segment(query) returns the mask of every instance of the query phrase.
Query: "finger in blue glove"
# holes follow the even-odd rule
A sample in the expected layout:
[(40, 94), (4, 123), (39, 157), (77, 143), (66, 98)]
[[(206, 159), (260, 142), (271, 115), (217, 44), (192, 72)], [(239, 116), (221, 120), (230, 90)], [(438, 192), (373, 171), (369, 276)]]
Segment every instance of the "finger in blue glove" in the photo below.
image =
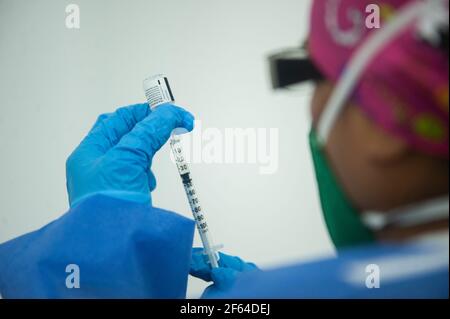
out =
[(256, 265), (252, 263), (245, 262), (240, 258), (236, 256), (232, 256), (221, 252), (219, 252), (219, 268), (211, 268), (207, 256), (203, 252), (203, 248), (193, 248), (190, 267), (190, 274), (195, 277), (199, 278), (206, 281), (212, 281), (216, 282), (215, 277), (218, 281), (222, 278), (226, 279), (226, 278), (232, 276), (224, 273), (227, 271), (230, 271), (230, 273), (240, 273), (253, 270), (258, 269)]
[(88, 197), (100, 193), (137, 202), (151, 204), (150, 192), (156, 187), (156, 180), (150, 169), (154, 154), (165, 144), (174, 129), (180, 127), (190, 132), (193, 128), (193, 116), (182, 108), (169, 104), (158, 107), (154, 111), (150, 111), (147, 103), (120, 108), (116, 112), (100, 116), (88, 134), (67, 160), (66, 167), (67, 188), (71, 207)]
[(190, 267), (190, 274), (195, 277), (199, 278), (208, 282), (213, 280), (213, 284), (207, 287), (203, 293), (201, 298), (208, 298), (213, 297), (218, 293), (229, 290), (235, 283), (240, 274), (258, 269), (256, 265), (252, 263), (247, 263), (240, 258), (235, 256), (232, 256), (219, 252), (219, 267), (215, 268), (210, 267), (207, 256), (203, 252), (203, 248), (193, 248)]

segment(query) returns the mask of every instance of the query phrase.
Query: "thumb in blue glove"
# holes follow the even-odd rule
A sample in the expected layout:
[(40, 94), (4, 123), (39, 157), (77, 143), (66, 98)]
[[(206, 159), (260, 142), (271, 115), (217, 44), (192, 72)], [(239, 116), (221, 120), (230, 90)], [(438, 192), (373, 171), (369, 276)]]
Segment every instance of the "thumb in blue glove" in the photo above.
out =
[(100, 193), (132, 201), (151, 204), (150, 192), (156, 187), (156, 180), (150, 169), (154, 154), (164, 145), (175, 128), (183, 128), (189, 131), (193, 129), (193, 116), (182, 108), (172, 105), (163, 105), (150, 112), (148, 104), (144, 103), (120, 108), (113, 113), (101, 115), (88, 134), (70, 156), (66, 163), (66, 171), (67, 187), (70, 205), (72, 207), (87, 197)]
[(207, 257), (203, 252), (203, 248), (193, 248), (190, 267), (190, 274), (207, 282), (211, 281), (215, 282), (212, 285), (208, 286), (202, 295), (202, 297), (211, 297), (220, 292), (228, 290), (233, 286), (239, 275), (245, 272), (253, 271), (258, 269), (255, 264), (246, 262), (240, 258), (235, 256), (232, 256), (219, 252), (219, 267), (215, 268), (211, 268)]

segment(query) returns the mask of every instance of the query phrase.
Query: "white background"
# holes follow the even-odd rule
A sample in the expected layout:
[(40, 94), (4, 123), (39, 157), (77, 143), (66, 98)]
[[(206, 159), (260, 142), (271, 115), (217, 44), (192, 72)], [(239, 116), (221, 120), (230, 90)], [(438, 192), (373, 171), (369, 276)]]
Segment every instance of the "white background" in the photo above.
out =
[[(65, 160), (89, 129), (99, 114), (112, 111), (117, 107), (143, 101), (142, 80), (147, 76), (164, 71), (169, 78), (178, 104), (185, 106), (202, 122), (202, 126), (220, 128), (279, 127), (279, 169), (274, 175), (260, 175), (257, 164), (196, 164), (192, 167), (194, 179), (215, 240), (225, 245), (225, 251), (268, 268), (333, 252), (321, 215), (307, 141), (310, 120), (308, 110), (310, 91), (290, 92), (272, 92), (265, 57), (274, 50), (299, 44), (307, 35), (310, 0), (243, 0), (76, 1), (81, 11), (81, 26), (80, 30), (66, 29), (65, 22), (67, 1), (46, 1), (0, 0), (0, 242), (39, 228), (64, 213), (68, 207), (65, 185)], [(156, 155), (153, 168), (159, 184), (153, 195), (153, 202), (157, 206), (191, 216), (175, 166), (170, 160), (167, 145)], [(202, 281), (190, 278), (188, 296), (198, 296), (205, 285)]]

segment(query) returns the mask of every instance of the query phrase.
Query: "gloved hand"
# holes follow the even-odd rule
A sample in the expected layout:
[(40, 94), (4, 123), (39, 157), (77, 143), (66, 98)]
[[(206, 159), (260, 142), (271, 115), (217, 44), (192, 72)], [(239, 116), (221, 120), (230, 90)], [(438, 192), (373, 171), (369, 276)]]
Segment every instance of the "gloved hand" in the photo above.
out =
[(219, 268), (211, 268), (209, 265), (207, 256), (203, 252), (203, 248), (193, 248), (190, 267), (190, 275), (199, 278), (208, 282), (213, 280), (213, 284), (207, 287), (201, 297), (210, 297), (217, 293), (225, 291), (231, 288), (234, 284), (238, 276), (242, 273), (259, 269), (252, 263), (247, 263), (240, 258), (235, 256), (232, 256), (219, 252)]
[(102, 193), (119, 198), (138, 202), (151, 204), (150, 192), (156, 187), (156, 180), (150, 169), (154, 154), (166, 143), (173, 129), (181, 127), (189, 131), (193, 129), (193, 116), (182, 108), (172, 105), (162, 105), (151, 112), (147, 103), (143, 103), (120, 108), (113, 113), (100, 115), (93, 127), (80, 144), (69, 157), (66, 163), (66, 170), (67, 188), (71, 208), (83, 199), (95, 194)]

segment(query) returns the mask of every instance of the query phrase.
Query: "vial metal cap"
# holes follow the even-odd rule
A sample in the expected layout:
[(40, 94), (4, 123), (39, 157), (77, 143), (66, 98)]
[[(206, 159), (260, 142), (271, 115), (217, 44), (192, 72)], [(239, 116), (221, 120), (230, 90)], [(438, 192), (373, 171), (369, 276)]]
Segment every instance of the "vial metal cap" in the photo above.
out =
[(158, 74), (147, 78), (143, 82), (143, 86), (147, 100), (149, 105), (152, 109), (163, 104), (169, 103), (173, 103), (175, 100), (172, 93), (167, 77), (162, 74)]

